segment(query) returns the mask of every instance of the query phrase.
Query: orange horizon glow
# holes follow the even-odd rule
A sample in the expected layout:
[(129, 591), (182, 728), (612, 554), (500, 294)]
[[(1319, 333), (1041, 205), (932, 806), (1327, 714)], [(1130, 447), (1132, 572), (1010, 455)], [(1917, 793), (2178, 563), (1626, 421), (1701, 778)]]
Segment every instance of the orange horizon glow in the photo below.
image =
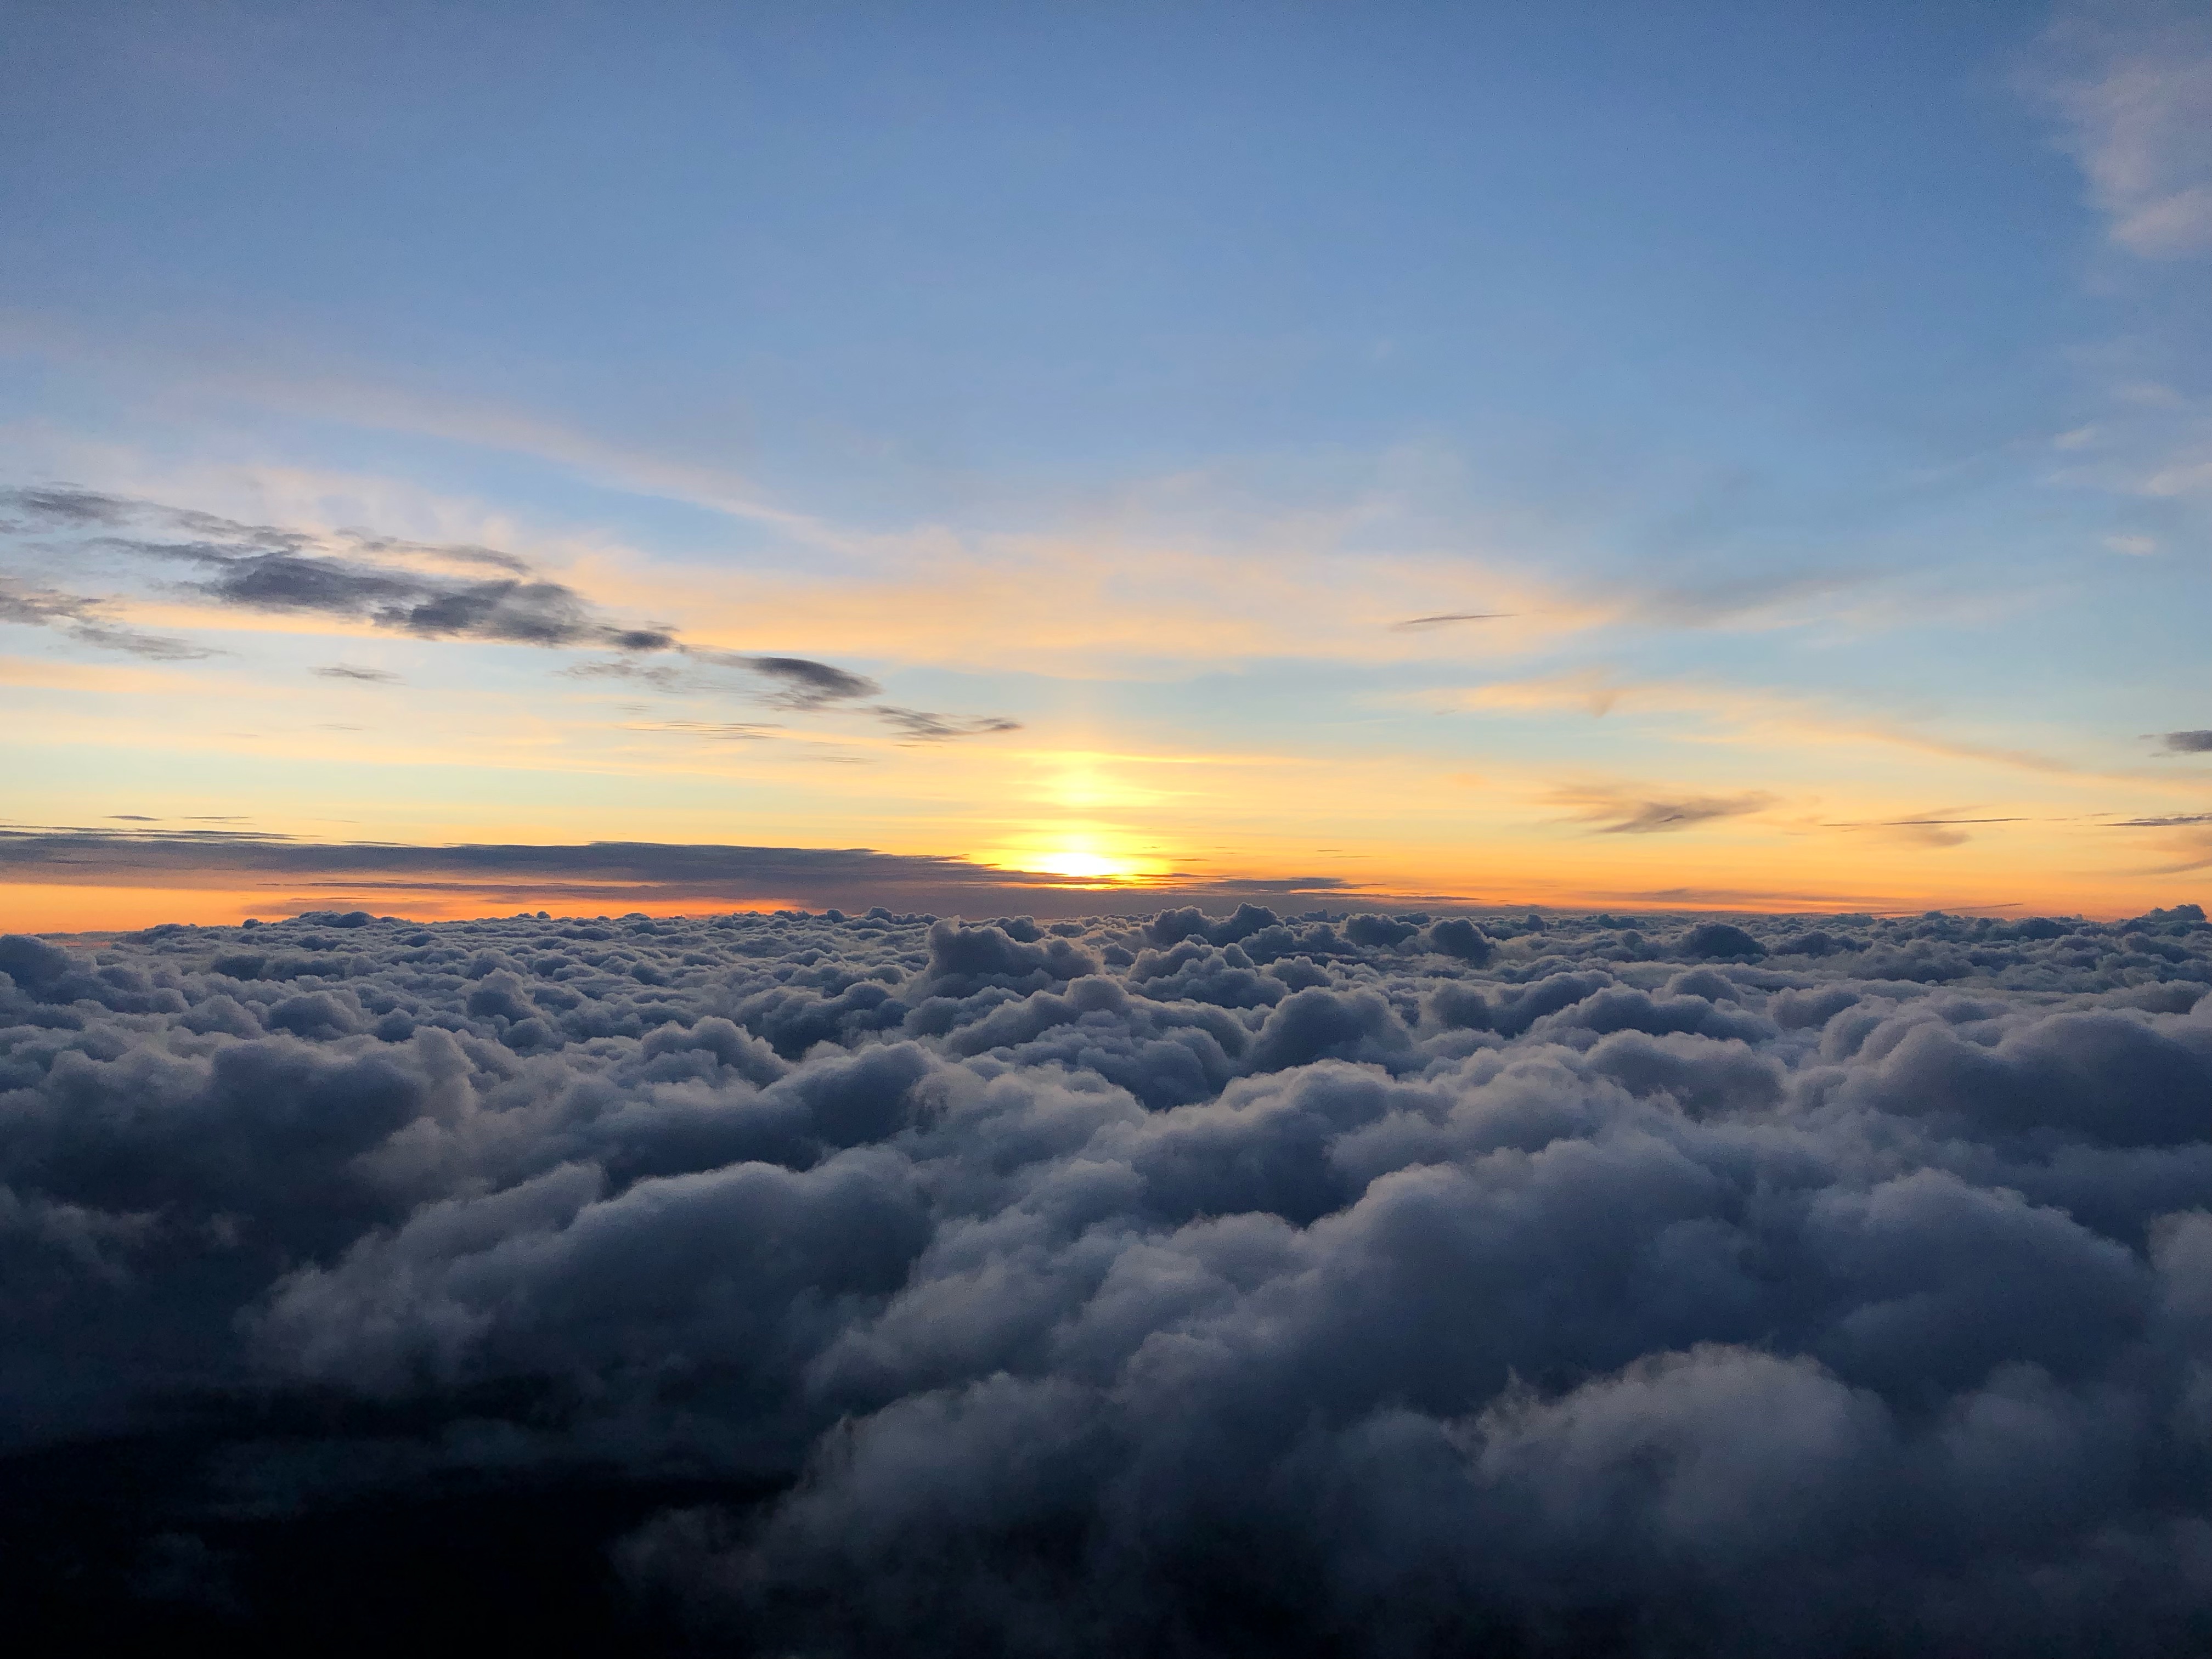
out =
[[(874, 902), (945, 915), (1148, 914), (1168, 903), (1191, 902), (1223, 913), (1246, 901), (1282, 912), (1379, 910), (1610, 912), (1614, 914), (1912, 915), (1925, 913), (2079, 915), (2100, 921), (2122, 919), (2191, 896), (2170, 881), (2131, 891), (2090, 883), (2027, 898), (1987, 889), (1884, 886), (1840, 892), (1790, 884), (1763, 890), (1726, 878), (1747, 874), (1739, 863), (1680, 860), (1676, 869), (1689, 878), (1658, 892), (1590, 872), (1583, 880), (1493, 868), (1487, 882), (1379, 879), (1346, 888), (1290, 890), (1223, 887), (1231, 872), (1195, 873), (1162, 863), (1153, 871), (1096, 848), (1069, 844), (1019, 862), (994, 859), (976, 864), (977, 873), (1004, 873), (1007, 884), (897, 891), (878, 900), (850, 892), (741, 890), (708, 884), (630, 883), (453, 871), (412, 880), (380, 876), (349, 884), (341, 872), (289, 883), (280, 877), (242, 884), (234, 871), (176, 872), (129, 884), (94, 879), (0, 880), (0, 931), (64, 935), (127, 933), (168, 922), (226, 927), (252, 917), (268, 922), (305, 912), (354, 909), (429, 922), (549, 912), (554, 917), (670, 916), (820, 908)], [(1238, 872), (1237, 880), (1287, 879), (1294, 872)]]

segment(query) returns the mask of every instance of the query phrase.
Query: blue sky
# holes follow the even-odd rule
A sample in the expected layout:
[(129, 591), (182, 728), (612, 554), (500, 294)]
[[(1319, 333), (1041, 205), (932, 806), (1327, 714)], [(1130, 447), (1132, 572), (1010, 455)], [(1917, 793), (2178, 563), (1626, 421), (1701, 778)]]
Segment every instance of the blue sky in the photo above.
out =
[[(1053, 846), (1228, 848), (1258, 872), (1357, 844), (1407, 893), (1506, 868), (1521, 888), (1632, 900), (1680, 866), (1867, 902), (2118, 902), (2189, 876), (2197, 842), (1986, 830), (1883, 854), (1803, 828), (1856, 817), (2185, 817), (2206, 806), (2206, 767), (2152, 737), (2212, 724), (2206, 619), (2212, 24), (2187, 9), (1979, 5), (422, 7), (32, 7), (0, 71), (0, 484), (68, 484), (246, 521), (498, 546), (617, 612), (719, 646), (849, 664), (897, 703), (1017, 720), (1021, 736), (873, 755), (868, 790), (827, 793), (768, 760), (622, 760), (594, 733), (706, 716), (689, 704), (609, 712), (544, 655), (471, 640), (367, 640), (404, 690), (484, 709), (406, 763), (334, 735), (216, 738), (216, 704), (297, 684), (340, 644), (313, 617), (186, 614), (177, 587), (51, 540), (21, 539), (6, 568), (218, 653), (133, 694), (96, 678), (138, 669), (50, 625), (0, 626), (40, 734), (15, 739), (26, 821), (76, 823), (246, 802), (255, 825), (292, 833), (332, 800), (417, 840), (529, 830), (571, 767), (609, 804), (526, 835), (828, 841), (1000, 859)], [(1265, 760), (1271, 782), (1156, 792), (1122, 775), (1095, 812), (1033, 782), (1074, 753)], [(1665, 835), (1618, 836), (1575, 801), (1601, 797), (1736, 802)], [(439, 722), (374, 706), (350, 726), (423, 739)], [(1393, 634), (1389, 622), (1466, 608), (1511, 617)], [(285, 781), (311, 759), (341, 781), (288, 805)], [(149, 745), (195, 781), (149, 787)]]

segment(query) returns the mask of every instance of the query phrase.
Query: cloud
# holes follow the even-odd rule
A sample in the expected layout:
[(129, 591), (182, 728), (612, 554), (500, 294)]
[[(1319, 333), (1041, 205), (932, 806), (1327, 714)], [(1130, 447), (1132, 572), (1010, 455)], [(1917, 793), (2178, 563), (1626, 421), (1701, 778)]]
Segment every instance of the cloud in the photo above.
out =
[(963, 719), (921, 710), (884, 705), (873, 705), (869, 711), (911, 742), (934, 742), (969, 736), (998, 734), (1022, 729), (1019, 722), (1000, 717)]
[(2071, 9), (2051, 31), (2027, 80), (2030, 92), (2056, 112), (2063, 125), (2063, 145), (2080, 164), (2115, 243), (2143, 258), (2173, 258), (2212, 250), (2212, 23), (2197, 6), (2151, 5)]
[[(201, 571), (179, 585), (196, 599), (246, 610), (356, 621), (426, 640), (468, 640), (546, 647), (612, 650), (616, 657), (567, 668), (571, 676), (635, 678), (671, 695), (726, 690), (712, 670), (736, 670), (769, 688), (757, 698), (772, 707), (803, 714), (833, 711), (883, 694), (884, 687), (867, 676), (806, 657), (733, 652), (684, 641), (672, 627), (615, 621), (574, 588), (541, 574), (517, 556), (473, 544), (431, 544), (349, 529), (325, 533), (236, 521), (205, 513), (62, 486), (0, 490), (0, 503), (52, 531), (113, 530), (140, 526), (182, 534), (186, 539), (104, 533), (82, 543), (82, 549)], [(67, 627), (82, 642), (153, 656), (207, 655), (197, 647), (118, 629), (97, 618), (98, 602), (11, 586), (0, 586), (0, 619)], [(959, 717), (879, 705), (868, 711), (908, 739), (930, 741), (1019, 729), (1004, 717)], [(638, 661), (665, 653), (679, 662)]]
[(2176, 827), (2212, 823), (2212, 813), (2195, 813), (2130, 818), (2113, 821), (2106, 827)]
[[(438, 846), (327, 842), (242, 830), (183, 827), (131, 831), (0, 828), (0, 882), (268, 890), (270, 909), (325, 908), (339, 895), (392, 907), (428, 895), (447, 908), (472, 902), (482, 908), (553, 902), (625, 909), (635, 904), (801, 904), (819, 908), (894, 901), (917, 909), (1044, 908), (1079, 914), (1099, 903), (1098, 884), (1073, 884), (1063, 876), (988, 866), (960, 858), (845, 849), (634, 842), (562, 845), (465, 844)], [(1147, 887), (1195, 898), (1267, 892), (1335, 891), (1349, 884), (1335, 877), (1224, 880), (1177, 875)], [(709, 740), (750, 741), (777, 737), (780, 728), (668, 721), (644, 728)], [(234, 824), (229, 817), (172, 822)]]
[[(104, 534), (87, 544), (101, 551), (197, 568), (210, 573), (184, 586), (200, 598), (246, 609), (355, 618), (425, 638), (472, 638), (544, 646), (604, 645), (623, 650), (659, 651), (674, 644), (666, 630), (619, 626), (601, 619), (581, 597), (562, 584), (532, 576), (521, 560), (474, 545), (441, 546), (342, 532), (331, 538), (277, 526), (249, 525), (193, 510), (57, 486), (0, 492), (0, 501), (60, 526), (109, 528), (137, 523), (187, 534), (186, 541)], [(442, 566), (480, 567), (488, 563), (517, 574), (470, 580), (440, 573)], [(385, 562), (368, 562), (360, 555), (386, 555)]]
[(394, 684), (399, 681), (400, 676), (388, 671), (375, 668), (342, 664), (313, 667), (309, 672), (316, 676), (356, 682), (376, 684)]
[(787, 729), (777, 724), (709, 722), (692, 720), (667, 720), (635, 723), (627, 729), (675, 732), (720, 741), (767, 741)]
[(812, 711), (881, 693), (881, 686), (869, 678), (824, 663), (802, 658), (755, 655), (691, 648), (684, 653), (696, 660), (744, 670), (768, 679), (776, 689), (766, 700), (772, 706), (799, 711)]
[(1566, 674), (1500, 681), (1445, 692), (1447, 706), (1473, 711), (1543, 712), (1579, 709), (1601, 719), (1620, 708), (1661, 716), (1689, 716), (1705, 722), (1711, 731), (1749, 740), (1790, 739), (1798, 744), (1879, 745), (1959, 761), (2051, 775), (2087, 777), (2099, 775), (2062, 757), (1942, 738), (1860, 711), (1833, 707), (1772, 688), (1746, 688), (1683, 680), (1623, 681), (1600, 669)]
[[(599, 1633), (625, 1651), (1388, 1656), (1455, 1650), (1936, 1655), (2193, 1652), (2208, 1616), (2212, 1190), (2212, 926), (2189, 903), (2106, 926), (2075, 918), (1403, 915), (1278, 913), (1255, 905), (968, 924), (895, 912), (399, 922), (331, 910), (263, 927), (158, 929), (87, 950), (0, 937), (0, 1310), (7, 1316), (10, 1610), (86, 1631), (197, 1629), (212, 1597), (234, 1645), (278, 1647), (326, 1615), (329, 1586), (392, 1582), (356, 1610), (364, 1647), (398, 1646), (422, 1564), (441, 1560), (436, 1626)], [(668, 868), (683, 849), (476, 848), (486, 867)], [(312, 862), (333, 849), (203, 834), (78, 840)], [(895, 878), (909, 863), (849, 852), (707, 851)]]
[(1714, 820), (1756, 813), (1774, 804), (1774, 796), (1753, 791), (1725, 796), (1650, 797), (1627, 787), (1598, 785), (1556, 789), (1550, 797), (1557, 803), (1576, 808), (1570, 821), (1593, 825), (1600, 834), (1638, 834), (1673, 833)]
[(1965, 832), (1968, 827), (2029, 821), (2022, 816), (1966, 817), (1949, 812), (1904, 819), (1826, 823), (1820, 827), (1869, 832), (1884, 839), (1928, 848), (1946, 848), (1964, 844), (1972, 838)]
[[(809, 714), (851, 708), (860, 699), (880, 695), (884, 688), (872, 679), (829, 664), (802, 658), (755, 655), (678, 645), (677, 648), (687, 661), (705, 669), (736, 670), (767, 681), (772, 690), (757, 699), (775, 708)], [(886, 704), (869, 704), (858, 709), (891, 728), (906, 743), (934, 742), (1021, 730), (1021, 722), (1003, 717), (962, 717)], [(566, 672), (580, 677), (633, 678), (674, 694), (717, 690), (722, 683), (699, 670), (617, 659), (580, 665)], [(697, 729), (699, 721), (657, 722), (656, 729)], [(769, 728), (745, 726), (715, 729), (757, 732)]]
[(2185, 730), (2166, 732), (2158, 738), (2161, 751), (2172, 754), (2191, 754), (2212, 752), (2212, 730)]
[(136, 516), (137, 504), (124, 499), (64, 485), (18, 487), (0, 490), (0, 501), (8, 509), (26, 514), (37, 523), (78, 527), (120, 526)]
[(507, 578), (458, 584), (327, 556), (308, 556), (288, 552), (236, 553), (203, 544), (137, 544), (135, 551), (216, 567), (216, 574), (188, 586), (203, 597), (249, 609), (367, 618), (376, 625), (428, 639), (466, 638), (539, 646), (604, 646), (623, 650), (653, 651), (669, 648), (675, 638), (665, 629), (621, 627), (599, 620), (579, 594), (559, 582)]
[(1420, 617), (1389, 623), (1389, 627), (1395, 631), (1411, 631), (1422, 630), (1465, 622), (1504, 619), (1517, 614), (1507, 612), (1456, 612)]
[(117, 651), (155, 660), (189, 660), (206, 658), (216, 653), (177, 638), (149, 634), (102, 620), (103, 600), (28, 586), (0, 574), (0, 623), (58, 629), (77, 642), (100, 649)]

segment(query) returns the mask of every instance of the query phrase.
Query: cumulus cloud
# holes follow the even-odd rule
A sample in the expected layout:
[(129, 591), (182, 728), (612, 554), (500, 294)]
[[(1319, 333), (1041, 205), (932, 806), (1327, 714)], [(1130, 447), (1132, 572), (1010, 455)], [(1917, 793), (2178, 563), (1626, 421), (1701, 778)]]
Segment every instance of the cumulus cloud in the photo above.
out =
[(1378, 1655), (1455, 1652), (2196, 1653), (2211, 1612), (2212, 1373), (2212, 927), (2188, 903), (2107, 926), (2075, 918), (1569, 916), (1277, 910), (1251, 903), (1126, 917), (971, 923), (890, 910), (416, 924), (340, 911), (238, 928), (165, 927), (89, 949), (0, 939), (0, 1296), (12, 1333), (0, 1385), (11, 1443), (10, 1606), (67, 1613), (84, 1632), (220, 1627), (233, 1643), (303, 1637), (324, 1617), (297, 1586), (361, 1583), (368, 1626), (398, 1640), (419, 1582), (440, 1586), (439, 1617), (638, 1651)]

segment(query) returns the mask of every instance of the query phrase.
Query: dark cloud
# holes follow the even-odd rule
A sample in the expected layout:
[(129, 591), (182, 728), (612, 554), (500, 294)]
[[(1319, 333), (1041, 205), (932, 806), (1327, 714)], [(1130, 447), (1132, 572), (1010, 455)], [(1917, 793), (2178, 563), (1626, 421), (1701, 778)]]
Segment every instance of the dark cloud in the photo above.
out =
[(962, 718), (910, 708), (876, 704), (868, 710), (910, 742), (935, 742), (970, 736), (998, 734), (1022, 729), (1019, 722), (1001, 717)]
[[(556, 902), (624, 908), (638, 902), (720, 906), (767, 901), (865, 908), (878, 897), (928, 909), (1006, 904), (1082, 913), (1097, 903), (1096, 893), (1062, 877), (997, 868), (957, 858), (884, 854), (868, 850), (622, 842), (577, 846), (473, 844), (440, 847), (319, 842), (226, 829), (169, 829), (133, 832), (0, 829), (0, 878), (20, 882), (267, 889), (272, 903), (325, 904), (331, 892), (471, 895), (486, 906)], [(1261, 892), (1334, 891), (1343, 884), (1322, 877), (1295, 884), (1210, 882), (1196, 878), (1172, 882), (1168, 890), (1196, 897)], [(658, 727), (698, 738), (738, 742), (779, 735), (775, 728), (668, 722)]]
[[(47, 1616), (102, 1646), (213, 1632), (235, 1651), (301, 1650), (343, 1601), (365, 1651), (493, 1628), (549, 1650), (1180, 1656), (2197, 1654), (2212, 1624), (2212, 929), (2193, 903), (2105, 925), (2076, 918), (1281, 914), (1254, 902), (1114, 917), (961, 922), (898, 911), (411, 923), (338, 909), (246, 928), (162, 928), (88, 951), (0, 938), (0, 1577), (18, 1623)], [(912, 861), (799, 849), (414, 849), (491, 872), (578, 866), (630, 880), (699, 860), (898, 878)], [(358, 850), (189, 832), (70, 842), (95, 860), (129, 848), (310, 866)]]
[(2022, 816), (1979, 817), (1920, 817), (1905, 819), (1830, 824), (1823, 827), (1858, 828), (1942, 827), (2024, 822), (2028, 820)]
[(1600, 787), (1561, 790), (1554, 798), (1576, 808), (1572, 821), (1591, 825), (1601, 834), (1638, 834), (1671, 833), (1717, 819), (1755, 813), (1772, 804), (1773, 796), (1756, 792), (1723, 797), (1648, 798), (1629, 790)]
[(363, 683), (381, 684), (398, 683), (400, 677), (388, 671), (375, 668), (342, 664), (313, 667), (310, 672), (316, 676)]
[(128, 523), (137, 512), (137, 504), (125, 500), (65, 485), (0, 488), (0, 508), (25, 514), (36, 523), (71, 527), (110, 526)]
[(237, 553), (198, 544), (186, 546), (141, 544), (140, 550), (214, 567), (216, 574), (189, 586), (204, 597), (246, 608), (364, 618), (379, 626), (428, 639), (464, 638), (549, 647), (587, 646), (647, 652), (667, 649), (675, 641), (667, 630), (618, 627), (599, 620), (581, 597), (559, 582), (507, 578), (463, 583), (332, 557), (285, 552)]
[[(416, 637), (616, 652), (614, 659), (570, 666), (570, 675), (635, 678), (669, 694), (717, 693), (730, 689), (712, 670), (737, 670), (756, 684), (756, 699), (791, 712), (816, 713), (855, 707), (884, 690), (873, 678), (810, 658), (730, 652), (684, 642), (672, 626), (614, 621), (568, 585), (544, 578), (517, 556), (472, 544), (431, 544), (348, 529), (326, 534), (235, 521), (210, 514), (60, 486), (0, 491), (0, 507), (25, 514), (26, 521), (0, 521), (0, 532), (118, 532), (135, 527), (175, 535), (104, 533), (73, 544), (76, 548), (200, 572), (179, 586), (198, 599), (246, 609), (363, 621)], [(64, 628), (82, 642), (156, 658), (210, 654), (183, 641), (132, 633), (101, 620), (97, 600), (27, 588), (0, 575), (0, 619)], [(1003, 717), (962, 717), (880, 704), (865, 709), (909, 741), (937, 741), (1020, 729)], [(678, 662), (639, 662), (665, 653)]]
[(2112, 821), (2105, 827), (2180, 827), (2212, 823), (2212, 813), (2197, 813), (2136, 817)]
[[(667, 630), (621, 626), (600, 618), (581, 598), (563, 585), (532, 577), (523, 561), (470, 544), (443, 546), (346, 532), (329, 538), (283, 527), (246, 524), (205, 513), (58, 486), (7, 492), (0, 500), (52, 528), (116, 530), (133, 526), (183, 533), (187, 540), (106, 533), (82, 545), (100, 551), (197, 568), (208, 574), (184, 585), (199, 597), (246, 609), (356, 618), (426, 638), (471, 638), (548, 646), (587, 645), (638, 651), (666, 650), (675, 641)], [(380, 555), (479, 568), (488, 565), (513, 574), (495, 579), (459, 579), (398, 563), (373, 562)]]
[(212, 650), (173, 637), (151, 635), (102, 620), (106, 602), (92, 598), (31, 587), (0, 575), (0, 623), (54, 629), (85, 645), (159, 660), (200, 659), (216, 653)]
[(799, 658), (753, 655), (670, 642), (670, 646), (684, 661), (680, 665), (641, 662), (620, 658), (578, 665), (566, 672), (576, 677), (633, 678), (672, 693), (699, 693), (726, 689), (728, 682), (712, 671), (734, 671), (768, 683), (769, 690), (757, 698), (772, 706), (799, 712), (817, 712), (880, 693), (882, 687), (871, 679), (826, 663)]
[(2191, 754), (2212, 752), (2212, 730), (2190, 730), (2172, 732), (2162, 734), (2159, 740), (2160, 747), (2166, 753)]

